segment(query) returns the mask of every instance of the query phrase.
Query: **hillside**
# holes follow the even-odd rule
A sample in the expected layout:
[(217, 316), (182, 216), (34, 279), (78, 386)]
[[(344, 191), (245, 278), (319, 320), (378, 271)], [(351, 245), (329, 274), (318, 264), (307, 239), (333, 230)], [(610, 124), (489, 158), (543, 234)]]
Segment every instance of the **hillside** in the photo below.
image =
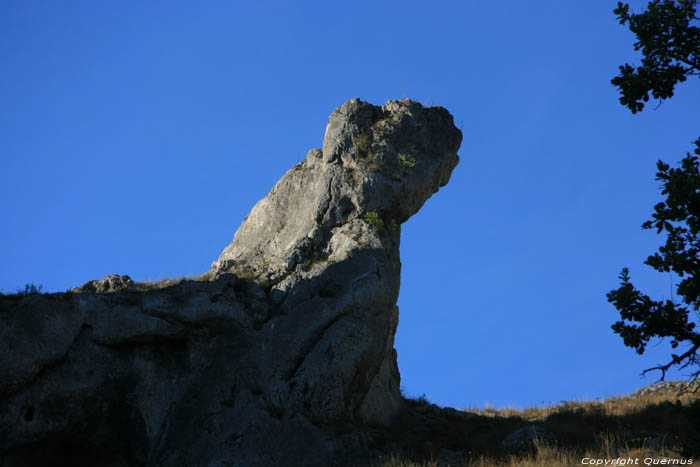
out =
[(538, 467), (582, 465), (582, 460), (592, 466), (599, 458), (606, 466), (618, 458), (617, 465), (635, 465), (626, 458), (637, 459), (637, 465), (697, 465), (700, 461), (700, 383), (690, 384), (683, 382), (659, 382), (630, 395), (595, 401), (571, 401), (551, 406), (516, 409), (468, 409), (461, 411), (439, 408), (424, 400), (408, 400), (410, 409), (402, 425), (409, 429), (393, 431), (392, 437), (403, 440), (403, 450), (390, 455), (381, 466), (386, 467), (450, 466), (527, 466)]

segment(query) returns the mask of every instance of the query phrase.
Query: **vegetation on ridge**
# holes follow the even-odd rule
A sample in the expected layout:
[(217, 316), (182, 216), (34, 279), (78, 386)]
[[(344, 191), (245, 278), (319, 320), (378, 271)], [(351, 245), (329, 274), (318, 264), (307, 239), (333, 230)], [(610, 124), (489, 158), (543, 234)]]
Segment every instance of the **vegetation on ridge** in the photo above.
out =
[(31, 283), (25, 285), (23, 289), (21, 288), (17, 290), (14, 294), (10, 294), (0, 293), (0, 295), (14, 295), (18, 297), (22, 297), (30, 295), (38, 294), (42, 294), (43, 285), (36, 285)]
[[(640, 458), (638, 465), (643, 465), (643, 460), (664, 458), (686, 460), (700, 456), (700, 383), (692, 384), (678, 382), (653, 385), (629, 396), (615, 397), (605, 400), (563, 402), (557, 405), (519, 409), (468, 408), (463, 412), (474, 417), (462, 422), (449, 414), (449, 409), (441, 409), (429, 403), (425, 398), (405, 400), (411, 411), (417, 412), (412, 425), (407, 423), (405, 430), (392, 433), (406, 451), (404, 456), (389, 455), (380, 467), (410, 467), (446, 465), (491, 467), (502, 466), (524, 466), (541, 467), (582, 465), (581, 460), (586, 457), (595, 459)], [(519, 448), (507, 448), (502, 445), (504, 438), (518, 429), (526, 426), (536, 426), (553, 435), (553, 440), (537, 439)]]
[(208, 271), (197, 276), (186, 276), (175, 278), (164, 277), (158, 280), (152, 281), (135, 282), (137, 290), (142, 291), (167, 288), (168, 287), (174, 286), (186, 281), (209, 281), (214, 279), (214, 271)]

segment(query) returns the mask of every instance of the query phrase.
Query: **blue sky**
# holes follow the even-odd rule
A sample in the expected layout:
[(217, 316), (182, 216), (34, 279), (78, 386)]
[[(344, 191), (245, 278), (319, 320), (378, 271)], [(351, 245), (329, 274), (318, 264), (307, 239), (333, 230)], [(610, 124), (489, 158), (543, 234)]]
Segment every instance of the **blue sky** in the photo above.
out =
[[(522, 406), (628, 393), (656, 380), (638, 377), (643, 369), (666, 360), (668, 345), (652, 346), (641, 358), (609, 329), (619, 315), (605, 297), (623, 266), (629, 266), (634, 284), (656, 298), (668, 298), (671, 279), (642, 264), (664, 239), (639, 227), (662, 197), (654, 178), (657, 159), (676, 164), (700, 135), (697, 112), (700, 88), (697, 78), (678, 87), (674, 98), (634, 116), (619, 104), (617, 92), (609, 83), (620, 64), (639, 61), (632, 34), (614, 19), (616, 1), (460, 2), (118, 2), (43, 2), (24, 0), (0, 4), (0, 103), (0, 197), (4, 222), (0, 231), (0, 289), (8, 294), (28, 283), (42, 284), (47, 291), (60, 291), (115, 272), (143, 280), (203, 273), (228, 243), (248, 210), (310, 149), (320, 147), (328, 115), (345, 100), (356, 97), (377, 104), (405, 97), (448, 108), (465, 135), (452, 181), (403, 227), (401, 313), (396, 343), (404, 392), (447, 406)], [(637, 12), (646, 2), (634, 1)]]

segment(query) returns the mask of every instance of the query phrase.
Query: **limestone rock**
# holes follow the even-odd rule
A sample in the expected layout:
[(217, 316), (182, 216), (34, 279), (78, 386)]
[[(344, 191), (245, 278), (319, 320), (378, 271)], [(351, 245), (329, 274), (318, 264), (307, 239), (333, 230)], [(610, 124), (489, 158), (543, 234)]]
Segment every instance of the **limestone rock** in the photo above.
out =
[(290, 170), (252, 210), (206, 276), (212, 280), (188, 280), (158, 289), (144, 290), (125, 276), (110, 276), (61, 294), (0, 297), (0, 465), (44, 465), (47, 461), (76, 465), (195, 465), (199, 466), (366, 465), (376, 456), (364, 426), (388, 424), (401, 408), (400, 379), (393, 345), (398, 319), (400, 226), (448, 181), (457, 162), (461, 135), (446, 110), (409, 101), (391, 101), (380, 108), (355, 99), (345, 103), (330, 116), (322, 149), (311, 150), (303, 161)]
[(135, 288), (135, 284), (131, 278), (127, 275), (110, 275), (100, 280), (92, 280), (81, 286), (72, 289), (71, 292), (105, 293), (109, 293), (131, 288)]
[(454, 127), (451, 115), (441, 107), (424, 107), (412, 101), (391, 101), (381, 108), (355, 99), (347, 102), (333, 112), (327, 125), (323, 148), (311, 150), (304, 161), (292, 168), (275, 186), (266, 197), (257, 203), (213, 266), (217, 269), (230, 269), (253, 276), (267, 284), (279, 284), (297, 271), (312, 267), (319, 262), (338, 262), (352, 255), (352, 251), (376, 248), (393, 249), (391, 243), (399, 238), (399, 226), (415, 213), (431, 195), (448, 182), (452, 171), (458, 162), (457, 150), (461, 141), (461, 133)]
[(664, 394), (665, 395), (678, 395), (695, 392), (700, 390), (700, 380), (695, 380), (693, 381), (659, 381), (638, 391), (635, 393), (642, 396), (655, 394), (658, 395)]

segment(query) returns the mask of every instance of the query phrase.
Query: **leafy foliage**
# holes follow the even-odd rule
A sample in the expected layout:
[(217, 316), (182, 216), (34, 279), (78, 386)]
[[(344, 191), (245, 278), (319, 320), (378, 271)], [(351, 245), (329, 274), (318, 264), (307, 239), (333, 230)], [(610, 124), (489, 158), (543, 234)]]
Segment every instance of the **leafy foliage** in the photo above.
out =
[[(608, 299), (619, 311), (622, 319), (613, 325), (612, 329), (622, 337), (626, 345), (635, 349), (639, 354), (643, 354), (650, 339), (657, 337), (671, 339), (671, 345), (674, 349), (683, 343), (689, 347), (680, 355), (672, 354), (671, 362), (647, 370), (661, 370), (663, 379), (667, 370), (674, 365), (683, 368), (700, 364), (700, 335), (696, 330), (700, 300), (700, 142), (699, 138), (695, 143), (695, 155), (687, 154), (679, 168), (672, 168), (661, 160), (657, 164), (656, 180), (662, 181), (662, 193), (667, 199), (654, 207), (653, 219), (642, 223), (642, 229), (656, 229), (658, 234), (664, 232), (668, 235), (665, 244), (655, 253), (647, 258), (645, 263), (660, 272), (673, 272), (683, 279), (677, 286), (677, 294), (684, 304), (677, 304), (670, 300), (657, 301), (635, 289), (630, 282), (629, 270), (625, 267), (619, 277), (621, 286), (607, 294)], [(695, 379), (700, 375), (700, 368), (692, 374)]]
[(628, 108), (634, 113), (641, 111), (651, 95), (656, 99), (664, 100), (673, 96), (675, 84), (686, 81), (687, 76), (700, 74), (700, 29), (691, 23), (699, 19), (696, 15), (697, 0), (654, 0), (649, 3), (647, 11), (639, 14), (630, 13), (629, 5), (619, 2), (614, 12), (622, 25), (629, 23), (629, 28), (637, 37), (634, 48), (642, 51), (643, 57), (641, 66), (635, 67), (629, 64), (619, 67), (621, 73), (611, 81), (621, 92), (620, 103)]
[[(607, 297), (620, 313), (621, 320), (612, 325), (613, 331), (622, 337), (626, 345), (643, 354), (651, 338), (669, 338), (673, 349), (683, 346), (684, 350), (680, 355), (672, 353), (670, 362), (647, 369), (644, 373), (655, 370), (660, 371), (662, 381), (670, 368), (675, 366), (681, 369), (695, 367), (690, 375), (694, 379), (700, 378), (700, 335), (696, 330), (700, 305), (700, 138), (695, 143), (694, 155), (688, 153), (677, 169), (661, 161), (657, 163), (656, 179), (662, 183), (662, 195), (666, 195), (666, 200), (657, 204), (654, 209), (653, 219), (642, 223), (642, 229), (656, 229), (658, 234), (667, 233), (666, 243), (654, 254), (648, 257), (645, 263), (660, 272), (675, 273), (683, 280), (677, 285), (677, 295), (683, 302), (678, 304), (671, 300), (657, 301), (637, 290), (630, 281), (629, 270), (624, 267), (619, 277), (621, 283), (619, 288), (608, 293)], [(628, 5), (620, 2), (614, 11), (622, 25), (629, 23), (629, 29), (638, 36), (634, 48), (643, 52), (642, 66), (635, 68), (627, 64), (620, 67), (621, 74), (611, 81), (621, 92), (620, 102), (634, 113), (642, 110), (651, 93), (654, 98), (663, 100), (672, 97), (675, 85), (686, 80), (688, 76), (700, 74), (700, 28), (690, 23), (699, 19), (696, 15), (697, 0), (653, 0), (648, 5), (647, 11), (639, 14), (630, 14)]]

